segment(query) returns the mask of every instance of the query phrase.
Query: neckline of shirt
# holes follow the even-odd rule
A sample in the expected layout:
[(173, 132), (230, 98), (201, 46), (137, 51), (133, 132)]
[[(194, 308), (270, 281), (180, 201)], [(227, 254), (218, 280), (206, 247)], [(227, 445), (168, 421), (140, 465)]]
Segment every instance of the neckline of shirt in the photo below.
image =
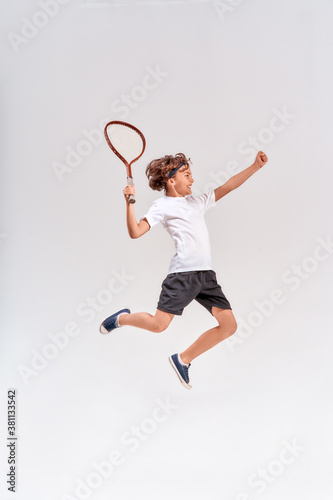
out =
[(175, 199), (186, 200), (187, 196), (190, 196), (188, 195), (179, 197), (176, 197), (164, 195), (164, 198), (173, 199)]

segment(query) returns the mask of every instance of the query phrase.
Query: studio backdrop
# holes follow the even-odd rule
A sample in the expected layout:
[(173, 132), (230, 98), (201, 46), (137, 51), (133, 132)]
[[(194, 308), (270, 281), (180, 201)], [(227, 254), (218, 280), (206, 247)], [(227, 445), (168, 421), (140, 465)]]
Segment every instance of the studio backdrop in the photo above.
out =
[[(90, 0), (18, 0), (4, 4), (1, 19), (1, 215), (0, 236), (2, 305), (1, 318), (1, 494), (4, 500), (130, 500), (264, 500), (332, 498), (332, 273), (333, 269), (331, 124), (332, 120), (332, 72), (331, 61), (333, 6), (329, 0), (98, 1)], [(144, 169), (151, 160), (181, 152), (191, 159), (194, 194), (209, 193), (252, 164), (259, 150), (267, 154), (269, 162), (240, 187), (223, 198), (206, 213), (214, 269), (239, 325), (235, 334), (195, 360), (191, 367), (192, 391), (184, 390), (170, 367), (168, 357), (187, 348), (200, 334), (218, 324), (212, 315), (194, 300), (161, 334), (126, 326), (102, 336), (98, 327), (105, 317), (123, 308), (155, 314), (159, 294), (174, 251), (173, 241), (160, 223), (139, 239), (130, 239), (126, 225), (125, 168), (108, 147), (102, 131), (110, 119), (130, 122), (144, 133), (147, 143), (143, 156), (132, 166), (136, 192), (135, 214), (138, 221), (163, 193), (150, 189)]]

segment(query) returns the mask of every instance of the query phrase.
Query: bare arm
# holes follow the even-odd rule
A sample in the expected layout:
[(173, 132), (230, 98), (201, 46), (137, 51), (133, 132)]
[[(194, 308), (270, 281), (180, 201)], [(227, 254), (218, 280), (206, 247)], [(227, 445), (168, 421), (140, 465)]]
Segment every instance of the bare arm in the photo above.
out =
[(267, 163), (268, 159), (266, 155), (261, 151), (259, 151), (253, 164), (241, 172), (232, 177), (224, 184), (215, 189), (215, 200), (217, 201), (227, 194), (231, 191), (237, 188), (241, 185), (264, 165)]
[(145, 218), (138, 223), (135, 216), (134, 209), (134, 204), (129, 203), (128, 198), (130, 194), (135, 194), (135, 186), (130, 186), (128, 185), (123, 191), (125, 197), (126, 203), (126, 219), (129, 236), (133, 239), (137, 238), (141, 236), (147, 232), (151, 228), (148, 222)]

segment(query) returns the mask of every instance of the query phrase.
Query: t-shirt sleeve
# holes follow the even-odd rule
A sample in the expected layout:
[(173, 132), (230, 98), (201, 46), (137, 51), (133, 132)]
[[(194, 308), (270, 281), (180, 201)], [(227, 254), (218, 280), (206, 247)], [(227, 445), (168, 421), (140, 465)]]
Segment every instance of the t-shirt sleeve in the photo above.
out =
[(152, 227), (163, 220), (163, 213), (161, 209), (160, 203), (156, 199), (146, 214), (141, 217), (140, 216), (140, 221), (144, 219), (145, 218), (148, 222), (151, 228)]
[(203, 212), (205, 212), (210, 208), (216, 205), (215, 196), (215, 191), (213, 190), (208, 193), (195, 196), (195, 199), (198, 204)]

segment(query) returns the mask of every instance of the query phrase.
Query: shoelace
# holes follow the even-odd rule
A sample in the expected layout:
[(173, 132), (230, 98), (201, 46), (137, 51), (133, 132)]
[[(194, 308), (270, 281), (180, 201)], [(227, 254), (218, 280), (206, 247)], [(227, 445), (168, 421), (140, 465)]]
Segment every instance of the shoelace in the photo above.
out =
[(188, 370), (191, 365), (190, 363), (188, 366), (184, 366), (183, 369), (184, 367), (185, 374), (188, 380), (189, 380)]

